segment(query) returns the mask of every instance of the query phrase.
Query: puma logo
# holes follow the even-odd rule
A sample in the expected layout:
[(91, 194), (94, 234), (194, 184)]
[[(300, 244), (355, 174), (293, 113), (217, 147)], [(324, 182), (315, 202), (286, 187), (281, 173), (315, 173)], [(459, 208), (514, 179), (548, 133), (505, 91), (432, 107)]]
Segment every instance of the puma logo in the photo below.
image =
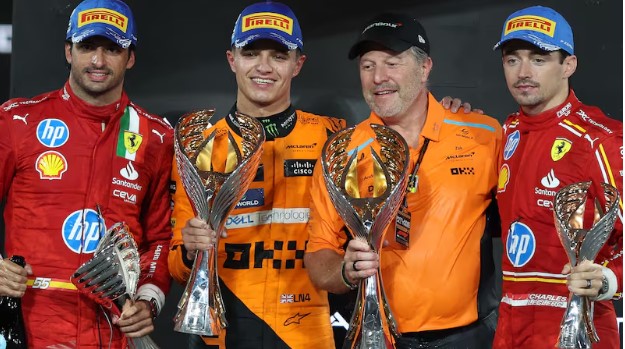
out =
[(590, 142), (591, 146), (591, 148), (594, 148), (594, 141), (595, 141), (600, 138), (598, 138), (598, 137), (594, 139), (593, 139), (587, 134), (585, 134), (584, 139), (586, 139)]
[(13, 120), (20, 120), (24, 122), (24, 124), (28, 125), (27, 124), (27, 122), (26, 118), (27, 118), (29, 114), (28, 113), (23, 116), (17, 115), (13, 115)]
[(153, 133), (160, 137), (161, 143), (161, 145), (164, 141), (164, 137), (165, 133), (160, 133), (154, 129), (152, 129), (152, 133)]

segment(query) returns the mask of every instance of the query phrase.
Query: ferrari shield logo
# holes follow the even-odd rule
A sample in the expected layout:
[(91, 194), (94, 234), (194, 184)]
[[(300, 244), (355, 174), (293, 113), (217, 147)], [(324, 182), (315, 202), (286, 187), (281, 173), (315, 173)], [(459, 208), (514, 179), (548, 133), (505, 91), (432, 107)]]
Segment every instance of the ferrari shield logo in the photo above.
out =
[(569, 152), (572, 146), (572, 142), (564, 138), (556, 138), (556, 139), (553, 144), (551, 150), (551, 157), (554, 161), (558, 161), (563, 158), (565, 154)]
[(132, 132), (132, 131), (125, 130), (124, 133), (124, 145), (128, 153), (132, 154), (136, 152), (139, 148), (142, 142), (142, 137), (140, 134)]

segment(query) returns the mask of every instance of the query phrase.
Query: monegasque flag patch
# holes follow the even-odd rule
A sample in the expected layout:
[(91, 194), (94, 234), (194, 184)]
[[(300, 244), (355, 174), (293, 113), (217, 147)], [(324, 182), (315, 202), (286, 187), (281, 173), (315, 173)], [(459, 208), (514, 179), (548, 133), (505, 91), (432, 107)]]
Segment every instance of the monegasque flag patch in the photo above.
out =
[(147, 136), (142, 136), (147, 134), (147, 121), (145, 118), (141, 118), (133, 108), (129, 106), (125, 110), (124, 114), (120, 121), (120, 129), (118, 137), (117, 150), (116, 155), (142, 164), (143, 160), (147, 141)]

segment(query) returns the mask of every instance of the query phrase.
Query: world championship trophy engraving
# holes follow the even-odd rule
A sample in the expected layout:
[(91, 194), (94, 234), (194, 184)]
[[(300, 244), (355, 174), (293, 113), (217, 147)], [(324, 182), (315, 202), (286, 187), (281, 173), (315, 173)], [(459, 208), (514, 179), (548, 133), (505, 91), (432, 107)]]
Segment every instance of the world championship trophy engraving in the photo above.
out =
[[(87, 295), (91, 299), (109, 309), (115, 315), (120, 316), (122, 308), (127, 299), (133, 300), (136, 293), (141, 270), (140, 265), (140, 257), (137, 246), (127, 226), (123, 223), (115, 223), (106, 233), (99, 242), (93, 257), (77, 269), (70, 279), (80, 292)], [(158, 345), (147, 335), (142, 337), (128, 338), (128, 347), (132, 349), (159, 349)]]
[[(367, 242), (376, 253), (380, 252), (387, 226), (392, 222), (398, 211), (406, 190), (409, 153), (408, 145), (399, 133), (385, 126), (372, 124), (371, 127), (380, 146), (380, 155), (371, 147), (374, 186), (372, 197), (362, 197), (359, 190), (357, 167), (357, 151), (348, 152), (347, 148), (355, 128), (350, 128), (337, 132), (328, 139), (323, 147), (321, 159), (324, 179), (331, 201), (353, 237)], [(396, 323), (387, 301), (382, 282), (382, 277), (379, 268), (377, 273), (359, 282), (356, 302), (343, 348), (375, 349), (394, 348), (395, 339), (399, 336)]]
[[(212, 125), (208, 121), (214, 114), (214, 110), (202, 110), (183, 115), (175, 129), (175, 155), (180, 178), (195, 215), (205, 221), (217, 234), (217, 240), (224, 228), (227, 217), (244, 194), (255, 176), (260, 162), (265, 135), (262, 125), (255, 118), (237, 113), (233, 121), (239, 129), (241, 138), (239, 146), (230, 131), (227, 132), (228, 145), (227, 154), (214, 154), (215, 129), (206, 138), (202, 133)], [(191, 273), (184, 292), (178, 304), (178, 310), (174, 318), (174, 331), (192, 334), (210, 336), (218, 335), (227, 325), (225, 310), (218, 280), (216, 251), (218, 244), (218, 241), (206, 251), (197, 251)], [(217, 158), (225, 159), (219, 164)]]
[[(593, 261), (610, 236), (617, 218), (619, 198), (618, 190), (609, 184), (601, 183), (605, 200), (603, 206), (596, 197), (594, 203), (594, 219), (592, 227), (588, 229), (583, 229), (583, 221), (588, 191), (592, 182), (578, 182), (565, 187), (556, 194), (554, 201), (554, 213), (556, 230), (572, 267), (576, 266), (582, 261), (586, 260)], [(560, 333), (556, 347), (569, 349), (586, 348), (592, 348), (592, 343), (597, 343), (599, 339), (593, 322), (594, 302), (586, 296), (580, 296), (570, 293), (566, 309), (560, 327)]]

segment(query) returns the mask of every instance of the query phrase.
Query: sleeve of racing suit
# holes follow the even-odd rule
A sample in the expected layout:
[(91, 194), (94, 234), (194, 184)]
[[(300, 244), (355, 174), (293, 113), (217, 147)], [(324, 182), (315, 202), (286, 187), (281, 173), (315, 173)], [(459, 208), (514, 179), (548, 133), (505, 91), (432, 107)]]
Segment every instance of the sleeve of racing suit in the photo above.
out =
[(140, 282), (136, 297), (149, 297), (157, 300), (160, 310), (164, 304), (166, 295), (170, 289), (171, 278), (167, 266), (167, 259), (171, 234), (170, 213), (171, 197), (169, 191), (169, 184), (171, 172), (171, 159), (173, 155), (173, 131), (170, 127), (166, 132), (163, 143), (158, 145), (162, 151), (157, 172), (149, 187), (149, 191), (143, 204), (143, 210), (141, 219), (144, 232), (143, 244), (141, 254), (141, 263), (142, 275), (146, 275)]
[(173, 162), (171, 174), (171, 180), (175, 187), (175, 191), (173, 194), (173, 206), (172, 219), (173, 235), (170, 244), (170, 249), (168, 259), (169, 271), (174, 280), (184, 285), (189, 278), (193, 261), (189, 261), (186, 257), (187, 252), (183, 243), (181, 230), (185, 225), (188, 220), (194, 217), (194, 213), (188, 198), (182, 185), (178, 172), (175, 158), (173, 158)]
[(609, 293), (614, 290), (613, 299), (618, 299), (622, 297), (623, 279), (623, 258), (622, 260), (623, 249), (623, 162), (622, 158), (623, 154), (623, 136), (619, 129), (616, 134), (606, 138), (593, 149), (594, 164), (591, 175), (593, 183), (604, 182), (612, 185), (617, 188), (620, 196), (618, 206), (618, 217), (613, 231), (610, 237), (596, 259), (596, 262), (610, 269), (616, 277), (616, 287), (610, 282), (611, 287)]
[(9, 114), (0, 109), (0, 161), (3, 165), (3, 169), (0, 173), (0, 195), (1, 193), (0, 201), (3, 201), (6, 197), (15, 173), (16, 160), (15, 156), (15, 147), (11, 133)]

